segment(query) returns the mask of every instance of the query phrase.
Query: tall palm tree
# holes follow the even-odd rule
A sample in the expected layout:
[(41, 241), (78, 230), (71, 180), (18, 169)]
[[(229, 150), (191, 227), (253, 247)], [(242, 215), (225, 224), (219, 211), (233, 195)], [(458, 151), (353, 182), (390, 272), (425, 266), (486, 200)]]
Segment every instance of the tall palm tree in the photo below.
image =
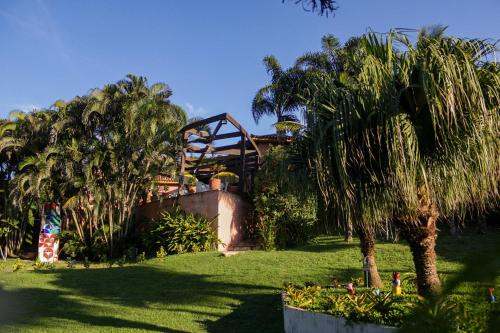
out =
[(369, 229), (378, 221), (390, 220), (397, 226), (410, 245), (416, 269), (419, 294), (439, 292), (440, 284), (437, 273), (435, 247), (438, 217), (456, 214), (470, 207), (484, 208), (499, 199), (498, 187), (500, 171), (499, 148), (499, 87), (500, 79), (498, 65), (487, 61), (494, 51), (494, 46), (482, 41), (439, 37), (422, 34), (414, 46), (404, 34), (391, 33), (382, 38), (372, 33), (360, 39), (361, 52), (349, 53), (350, 63), (360, 64), (352, 85), (343, 85), (326, 75), (318, 76), (308, 103), (308, 109), (312, 110), (309, 128), (316, 142), (316, 155), (318, 178), (324, 190), (345, 218), (359, 221)]
[[(273, 56), (266, 56), (263, 60), (267, 73), (271, 75), (271, 82), (257, 91), (252, 103), (252, 113), (256, 124), (264, 116), (275, 116), (278, 124), (285, 125), (288, 123), (294, 127), (293, 124), (300, 122), (295, 114), (301, 105), (295, 90), (297, 81), (294, 70), (283, 70), (277, 59)], [(283, 133), (286, 129), (286, 126), (280, 126), (285, 128), (277, 128), (278, 133)]]

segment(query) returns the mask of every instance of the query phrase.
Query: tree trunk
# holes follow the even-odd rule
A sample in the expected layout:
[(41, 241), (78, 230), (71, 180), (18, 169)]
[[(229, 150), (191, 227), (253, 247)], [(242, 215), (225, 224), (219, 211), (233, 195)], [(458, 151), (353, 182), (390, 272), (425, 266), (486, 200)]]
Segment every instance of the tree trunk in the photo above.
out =
[(417, 221), (399, 221), (397, 222), (400, 227), (401, 235), (409, 244), (412, 254), (417, 276), (417, 287), (419, 295), (424, 296), (438, 294), (441, 290), (441, 285), (436, 266), (436, 254), (435, 249), (437, 234), (436, 222), (439, 214), (437, 208), (434, 204), (429, 204), (419, 209), (420, 214)]
[(378, 288), (383, 288), (383, 283), (379, 275), (375, 258), (375, 240), (373, 231), (359, 228), (358, 233), (360, 240), (361, 251), (363, 255), (363, 257), (368, 259), (370, 276), (369, 283), (371, 287)]
[(351, 222), (347, 222), (345, 228), (346, 226), (345, 235), (344, 241), (348, 242), (352, 242), (353, 238), (353, 226)]

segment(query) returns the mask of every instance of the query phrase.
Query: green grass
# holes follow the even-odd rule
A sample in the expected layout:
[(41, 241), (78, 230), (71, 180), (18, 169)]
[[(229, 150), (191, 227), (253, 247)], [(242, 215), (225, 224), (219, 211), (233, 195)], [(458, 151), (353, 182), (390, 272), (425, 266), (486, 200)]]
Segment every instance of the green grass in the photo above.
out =
[[(0, 326), (0, 332), (234, 332), (282, 332), (282, 322), (279, 293), (284, 282), (301, 283), (308, 281), (327, 283), (330, 277), (335, 276), (344, 281), (361, 276), (361, 260), (357, 242), (347, 244), (337, 237), (319, 237), (314, 244), (293, 250), (268, 252), (256, 251), (242, 253), (232, 257), (223, 257), (216, 253), (187, 254), (152, 260), (139, 264), (108, 268), (94, 265), (88, 270), (80, 266), (69, 270), (62, 262), (53, 270), (34, 271), (30, 269), (32, 262), (25, 262), (25, 267), (19, 271), (12, 272), (13, 259), (0, 267)], [(439, 271), (445, 275), (456, 273), (462, 266), (462, 259), (482, 249), (493, 248), (500, 238), (500, 230), (496, 229), (483, 236), (479, 236), (469, 232), (459, 239), (443, 236), (438, 239)], [(408, 247), (403, 244), (381, 243), (377, 245), (379, 270), (385, 282), (389, 284), (391, 271), (412, 272), (413, 267)], [(478, 282), (462, 286), (457, 293), (472, 297), (484, 294), (485, 290)]]

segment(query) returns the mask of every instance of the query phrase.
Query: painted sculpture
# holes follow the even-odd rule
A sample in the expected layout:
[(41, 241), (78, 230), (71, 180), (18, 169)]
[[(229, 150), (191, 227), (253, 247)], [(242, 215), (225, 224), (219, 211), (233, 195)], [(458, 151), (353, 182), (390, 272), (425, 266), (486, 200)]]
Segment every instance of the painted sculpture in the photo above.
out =
[(354, 288), (353, 283), (348, 283), (346, 286), (347, 292), (351, 295), (355, 295), (356, 293), (356, 292)]
[(38, 257), (41, 262), (52, 263), (58, 259), (58, 255), (59, 241), (58, 236), (60, 229), (61, 222), (60, 211), (60, 206), (56, 203), (46, 203), (44, 205), (41, 222), (41, 229), (39, 237), (38, 253)]
[(489, 293), (489, 297), (490, 303), (494, 303), (496, 302), (496, 298), (494, 294), (495, 288), (488, 288)]
[(401, 295), (402, 291), (401, 288), (400, 273), (398, 272), (393, 272), (392, 291), (393, 295), (397, 296)]

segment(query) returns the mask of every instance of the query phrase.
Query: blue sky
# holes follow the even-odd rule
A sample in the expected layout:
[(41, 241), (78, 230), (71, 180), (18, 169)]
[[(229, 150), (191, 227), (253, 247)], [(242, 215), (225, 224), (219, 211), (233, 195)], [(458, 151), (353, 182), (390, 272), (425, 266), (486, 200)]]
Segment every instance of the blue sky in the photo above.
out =
[(339, 8), (334, 17), (327, 18), (306, 12), (292, 3), (284, 4), (279, 0), (200, 0), (194, 1), (152, 0), (136, 1), (114, 0), (101, 1), (93, 0), (0, 0), (0, 114), (3, 118), (13, 109), (29, 110), (35, 107), (48, 107), (57, 99), (70, 99), (75, 96), (85, 94), (89, 89), (122, 79), (128, 73), (146, 76), (151, 83), (166, 82), (174, 91), (172, 101), (180, 105), (193, 116), (206, 116), (227, 112), (231, 114), (252, 133), (269, 133), (274, 119), (265, 119), (256, 125), (251, 116), (250, 107), (255, 91), (269, 81), (261, 59), (268, 54), (274, 54), (285, 67), (291, 65), (296, 58), (305, 52), (319, 49), (321, 37), (329, 32), (344, 40), (372, 29), (383, 33), (394, 27), (417, 28), (432, 24), (449, 25), (448, 33), (456, 36), (500, 39), (500, 27), (498, 17), (500, 0), (421, 0), (417, 1), (385, 0), (338, 0)]

